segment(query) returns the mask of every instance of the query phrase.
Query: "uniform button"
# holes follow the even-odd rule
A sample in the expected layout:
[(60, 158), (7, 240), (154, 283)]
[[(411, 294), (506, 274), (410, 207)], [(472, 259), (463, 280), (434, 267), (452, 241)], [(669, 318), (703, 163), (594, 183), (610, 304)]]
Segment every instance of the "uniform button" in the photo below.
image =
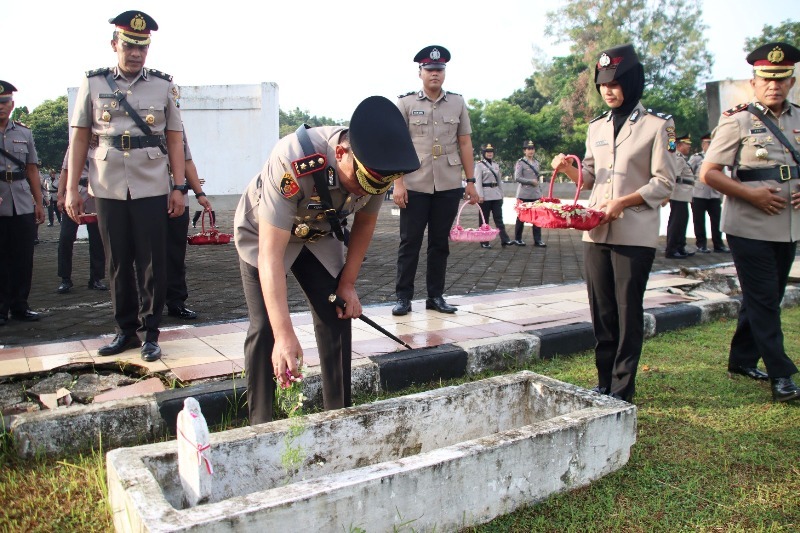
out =
[(608, 168), (611, 169), (613, 168), (613, 163), (609, 163)]
[(434, 161), (435, 160), (438, 159), (438, 156), (433, 156)]
[(124, 152), (124, 157), (128, 157), (130, 156), (129, 152)]
[(607, 199), (611, 196), (609, 194), (605, 194), (605, 198)]
[(127, 93), (129, 95), (133, 94), (132, 93), (132, 91), (128, 90)]
[(126, 114), (124, 115), (129, 116), (129, 113), (127, 112), (124, 113)]
[(435, 121), (434, 124), (437, 125), (438, 125), (438, 122)]

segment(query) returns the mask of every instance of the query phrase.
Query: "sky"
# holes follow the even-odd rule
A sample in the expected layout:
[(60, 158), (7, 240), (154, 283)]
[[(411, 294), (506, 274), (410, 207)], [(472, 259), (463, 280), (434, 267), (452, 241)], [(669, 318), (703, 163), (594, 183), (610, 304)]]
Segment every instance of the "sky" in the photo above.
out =
[[(81, 0), (77, 2), (30, 0), (3, 3), (3, 56), (0, 78), (16, 85), (15, 103), (31, 110), (44, 101), (65, 94), (68, 87), (78, 86), (85, 71), (115, 64), (115, 57), (109, 43), (113, 27), (107, 20), (128, 9), (141, 9), (156, 20), (160, 29), (154, 33), (146, 65), (171, 74), (180, 86), (278, 83), (280, 108), (285, 111), (299, 108), (314, 115), (347, 120), (360, 100), (375, 93), (394, 100), (397, 95), (421, 88), (414, 56), (422, 47), (435, 43), (447, 47), (452, 54), (444, 87), (469, 99), (496, 100), (510, 96), (533, 72), (532, 59), (538, 55), (544, 58), (568, 54), (568, 44), (556, 42), (545, 34), (547, 10), (562, 4), (564, 0), (495, 0), (489, 3), (470, 0), (449, 3), (389, 2), (370, 0), (282, 0), (278, 1), (232, 0), (212, 3), (165, 0), (141, 0), (131, 3), (114, 0)], [(789, 18), (797, 19), (796, 0), (770, 0), (770, 9), (756, 9), (748, 0), (703, 0), (703, 21), (714, 66), (703, 81), (750, 78), (751, 71), (744, 59), (744, 39), (759, 35), (765, 24), (776, 25)]]

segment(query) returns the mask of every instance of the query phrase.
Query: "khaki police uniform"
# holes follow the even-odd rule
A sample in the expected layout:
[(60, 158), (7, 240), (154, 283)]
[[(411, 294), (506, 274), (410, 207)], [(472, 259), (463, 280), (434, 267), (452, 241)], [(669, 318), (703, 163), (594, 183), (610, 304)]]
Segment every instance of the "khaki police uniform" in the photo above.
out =
[(321, 365), (324, 405), (327, 410), (351, 405), (351, 321), (337, 318), (335, 307), (326, 298), (338, 288), (338, 277), (345, 263), (345, 246), (332, 232), (312, 175), (305, 173), (322, 165), (333, 205), (341, 221), (357, 211), (378, 215), (384, 195), (359, 196), (349, 193), (341, 186), (336, 169), (335, 149), (344, 128), (338, 125), (307, 129), (314, 151), (325, 156), (323, 162), (304, 153), (296, 134), (288, 135), (279, 141), (262, 170), (248, 185), (238, 204), (234, 219), (234, 234), (250, 319), (250, 324), (245, 342), (245, 363), (248, 385), (247, 397), (251, 424), (271, 421), (275, 383), (273, 379), (271, 360), (274, 338), (262, 293), (258, 274), (259, 226), (265, 223), (292, 233), (284, 254), (283, 262), (287, 272), (291, 270), (307, 297), (312, 313)]
[[(510, 240), (506, 231), (503, 220), (502, 208), (503, 200), (503, 192), (501, 179), (501, 170), (498, 164), (493, 161), (489, 161), (484, 158), (480, 161), (475, 163), (474, 170), (474, 177), (476, 180), (476, 188), (478, 196), (483, 199), (480, 208), (487, 223), (492, 215), (495, 225), (500, 231), (500, 238), (502, 243), (507, 244)], [(480, 215), (478, 218), (478, 228), (482, 222)]]
[(686, 233), (689, 217), (689, 205), (691, 201), (694, 188), (695, 177), (685, 157), (679, 152), (675, 152), (676, 182), (669, 201), (670, 211), (667, 228), (666, 257), (670, 257), (674, 254), (686, 255)]
[[(525, 202), (529, 202), (537, 200), (543, 196), (541, 186), (545, 179), (540, 175), (541, 169), (539, 161), (535, 159), (529, 160), (524, 157), (515, 162), (514, 179), (518, 184), (516, 194), (516, 199)], [(521, 243), (525, 223), (517, 218), (515, 226), (515, 238), (516, 242)], [(534, 243), (541, 242), (541, 228), (532, 224)]]
[(600, 388), (631, 402), (635, 391), (635, 378), (644, 338), (643, 297), (658, 242), (660, 205), (670, 196), (675, 184), (674, 125), (671, 117), (648, 111), (639, 103), (632, 111), (615, 138), (612, 116), (609, 111), (590, 122), (586, 142), (586, 153), (582, 163), (584, 186), (592, 191), (588, 206), (597, 209), (606, 201), (639, 192), (645, 203), (624, 210), (621, 217), (584, 233), (585, 249), (585, 272), (596, 344), (595, 355)]
[[(768, 215), (745, 200), (731, 196), (725, 196), (721, 229), (726, 233), (742, 288), (743, 298), (737, 329), (731, 343), (729, 366), (754, 369), (760, 356), (763, 360), (770, 378), (787, 377), (797, 372), (797, 367), (785, 352), (780, 322), (780, 307), (800, 236), (800, 213), (791, 207), (791, 194), (800, 191), (798, 165), (790, 153), (775, 137), (758, 117), (741, 106), (724, 113), (713, 133), (711, 144), (705, 156), (706, 162), (732, 167), (732, 178), (751, 188), (770, 187), (786, 200), (786, 207), (777, 214)], [(800, 106), (786, 102), (779, 118), (765, 106), (761, 106), (766, 118), (778, 126), (796, 150), (800, 150)]]
[[(96, 199), (99, 226), (109, 264), (109, 276), (118, 334), (131, 336), (136, 332), (144, 342), (157, 342), (166, 289), (166, 225), (163, 214), (167, 211), (170, 189), (165, 138), (166, 131), (182, 131), (181, 117), (177, 104), (178, 90), (169, 76), (153, 69), (144, 68), (129, 80), (117, 67), (89, 72), (78, 90), (71, 126), (89, 128), (93, 136), (88, 153), (89, 167), (89, 191)], [(109, 70), (117, 86), (133, 109), (152, 131), (152, 137), (147, 137), (122, 105), (118, 104), (104, 75)], [(136, 277), (135, 270), (144, 274), (140, 279)]]
[(707, 249), (707, 238), (705, 217), (707, 212), (710, 222), (712, 242), (714, 250), (724, 250), (725, 246), (720, 228), (722, 199), (722, 194), (704, 183), (699, 179), (700, 169), (705, 156), (705, 152), (699, 152), (689, 157), (689, 165), (695, 177), (692, 199), (692, 216), (695, 238), (695, 244), (698, 249)]
[(409, 193), (407, 207), (400, 209), (400, 243), (398, 251), (396, 294), (399, 299), (413, 300), (415, 277), (424, 233), (427, 226), (428, 234), (427, 267), (426, 281), (428, 298), (443, 297), (449, 248), (449, 232), (455, 219), (463, 193), (462, 182), (462, 164), (457, 137), (471, 134), (471, 125), (465, 101), (461, 95), (443, 90), (436, 102), (428, 98), (423, 89), (400, 96), (397, 104), (408, 126), (412, 141), (420, 161), (420, 170), (403, 176), (403, 183)]
[[(68, 216), (64, 216), (61, 223), (58, 247), (58, 277), (71, 280), (73, 267), (73, 253), (74, 243), (77, 237), (78, 225)], [(86, 223), (89, 241), (90, 272), (88, 285), (91, 287), (105, 278), (105, 254), (97, 222)], [(83, 201), (85, 213), (96, 213), (95, 199), (88, 193), (89, 160), (87, 160), (79, 180), (79, 193)], [(69, 147), (66, 151), (62, 166), (63, 171), (68, 171)]]
[[(10, 312), (14, 315), (29, 311), (28, 298), (31, 289), (34, 248), (34, 241), (37, 229), (34, 212), (34, 201), (27, 177), (27, 169), (0, 153), (0, 234), (0, 319), (6, 318)], [(38, 156), (31, 130), (19, 122), (9, 120), (1, 140), (3, 149), (26, 165), (38, 163)]]

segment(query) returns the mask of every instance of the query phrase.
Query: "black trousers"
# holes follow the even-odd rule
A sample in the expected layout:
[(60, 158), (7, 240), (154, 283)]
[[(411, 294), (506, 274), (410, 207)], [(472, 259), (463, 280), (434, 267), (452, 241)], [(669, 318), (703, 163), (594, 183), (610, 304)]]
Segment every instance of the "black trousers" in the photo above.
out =
[[(522, 241), (525, 222), (524, 222), (517, 218), (515, 225), (515, 240)], [(542, 241), (542, 235), (541, 228), (537, 227), (536, 225), (532, 225), (532, 231), (534, 242)], [(529, 199), (519, 198), (517, 199), (523, 202), (531, 202), (536, 200), (534, 199)]]
[(62, 223), (62, 216), (61, 212), (57, 208), (57, 201), (51, 199), (47, 207), (48, 211), (48, 218), (51, 225), (54, 223), (54, 217), (57, 219), (59, 223)]
[(689, 215), (689, 203), (680, 201), (670, 200), (670, 212), (667, 229), (666, 248), (666, 254), (668, 255), (675, 252), (684, 250), (686, 245), (686, 233), (688, 225)]
[(184, 307), (185, 302), (188, 298), (188, 290), (186, 280), (186, 266), (185, 262), (187, 249), (187, 235), (189, 223), (189, 211), (185, 209), (183, 215), (175, 218), (167, 217), (167, 243), (166, 256), (167, 266), (166, 276), (167, 280), (166, 295), (166, 304), (169, 309), (176, 309)]
[(698, 248), (707, 247), (707, 242), (705, 218), (706, 212), (710, 220), (712, 242), (715, 249), (721, 249), (724, 245), (720, 225), (722, 198), (693, 198), (692, 203), (692, 210), (693, 224), (695, 236), (695, 243)]
[[(341, 320), (336, 315), (335, 307), (328, 300), (328, 296), (336, 291), (339, 281), (330, 274), (311, 252), (304, 248), (290, 269), (305, 294), (311, 310), (321, 368), (324, 409), (329, 410), (352, 406), (351, 391), (351, 365), (352, 347), (351, 320)], [(271, 359), (275, 341), (265, 304), (257, 269), (240, 259), (240, 268), (244, 292), (248, 308), (250, 322), (244, 345), (249, 417), (251, 425), (269, 422), (273, 417), (273, 400), (276, 386)]]
[(585, 243), (585, 271), (593, 329), (596, 341), (595, 354), (599, 386), (609, 388), (610, 392), (627, 401), (632, 401), (635, 391), (635, 380), (644, 338), (643, 298), (655, 254), (655, 248)]
[(38, 227), (33, 213), (27, 214), (15, 214), (11, 216), (0, 216), (0, 317), (7, 317), (9, 313), (21, 313), (29, 309), (28, 301), (32, 280), (34, 248), (34, 241)]
[(400, 210), (400, 243), (398, 251), (396, 286), (396, 294), (398, 298), (414, 299), (414, 283), (424, 234), (427, 226), (428, 234), (426, 282), (428, 299), (443, 296), (449, 250), (449, 233), (455, 219), (464, 190), (460, 188), (439, 191), (429, 194), (409, 190), (407, 207)]
[(141, 341), (157, 343), (165, 299), (166, 287), (166, 224), (165, 219), (168, 203), (166, 195), (138, 199), (118, 200), (96, 198), (98, 225), (106, 254), (112, 301), (118, 333), (129, 335), (138, 334)]
[[(58, 247), (58, 277), (71, 279), (73, 267), (73, 250), (79, 226), (69, 216), (64, 216), (61, 224)], [(89, 251), (90, 261), (89, 284), (105, 279), (105, 254), (97, 222), (86, 225), (89, 238)]]
[[(501, 242), (507, 242), (510, 240), (505, 227), (503, 220), (502, 208), (503, 200), (486, 200), (480, 204), (480, 208), (487, 223), (489, 222), (491, 214), (496, 228), (500, 230), (500, 235)], [(478, 228), (483, 223), (479, 214), (478, 219)]]
[(742, 291), (742, 304), (739, 312), (737, 328), (732, 339), (729, 356), (729, 366), (756, 367), (759, 357), (763, 359), (767, 372), (771, 378), (788, 377), (797, 372), (797, 367), (787, 355), (784, 348), (780, 307), (796, 252), (797, 243), (764, 241), (729, 235), (727, 239), (732, 253)]

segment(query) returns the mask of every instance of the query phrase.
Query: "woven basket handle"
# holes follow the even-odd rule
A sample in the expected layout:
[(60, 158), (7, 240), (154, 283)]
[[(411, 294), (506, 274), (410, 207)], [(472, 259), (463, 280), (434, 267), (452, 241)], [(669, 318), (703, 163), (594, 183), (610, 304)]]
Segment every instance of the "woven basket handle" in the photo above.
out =
[[(470, 205), (468, 201), (464, 201), (459, 209), (455, 224), (457, 228), (460, 224), (460, 218), (463, 210), (466, 205)], [(483, 211), (478, 204), (473, 204), (478, 208), (482, 222), (482, 226), (486, 224), (486, 220)]]
[[(575, 161), (577, 166), (578, 174), (578, 178), (575, 196), (574, 198), (573, 205), (577, 205), (580, 193), (582, 189), (583, 182), (582, 175), (582, 167), (580, 159), (576, 156), (571, 154), (565, 156), (565, 160)], [(558, 174), (558, 170), (554, 169), (551, 179), (549, 187), (548, 197), (553, 198), (553, 188), (555, 180)]]

